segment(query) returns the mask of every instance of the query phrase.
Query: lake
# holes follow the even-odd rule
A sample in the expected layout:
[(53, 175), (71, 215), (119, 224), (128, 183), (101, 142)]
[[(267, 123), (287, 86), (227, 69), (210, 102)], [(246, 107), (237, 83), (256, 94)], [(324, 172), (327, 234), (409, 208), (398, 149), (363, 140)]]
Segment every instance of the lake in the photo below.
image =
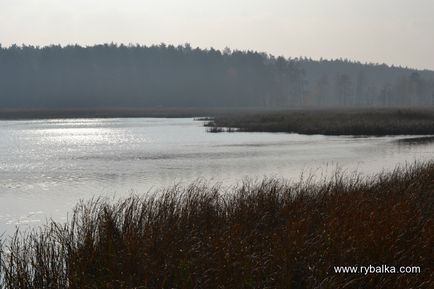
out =
[(417, 143), (396, 141), (405, 137), (369, 137), (363, 138), (275, 133), (207, 133), (202, 122), (191, 119), (135, 118), (117, 119), (72, 119), (0, 121), (0, 232), (11, 232), (17, 225), (30, 226), (43, 223), (48, 218), (66, 221), (67, 215), (78, 200), (104, 195), (117, 197), (132, 193), (146, 193), (155, 189), (179, 183), (186, 184), (198, 179), (229, 186), (239, 184), (244, 178), (259, 179), (266, 177), (298, 179), (302, 175), (327, 176), (338, 167), (349, 172), (356, 171), (369, 175), (392, 169), (398, 164), (404, 165), (419, 160), (429, 160), (434, 158), (434, 146), (433, 142)]

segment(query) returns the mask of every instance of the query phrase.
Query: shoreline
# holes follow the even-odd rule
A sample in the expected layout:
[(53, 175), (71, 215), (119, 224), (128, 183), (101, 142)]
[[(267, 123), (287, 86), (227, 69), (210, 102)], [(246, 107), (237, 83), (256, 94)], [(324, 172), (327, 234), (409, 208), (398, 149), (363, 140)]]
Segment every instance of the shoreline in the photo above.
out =
[(111, 108), (91, 109), (34, 109), (24, 110), (0, 109), (0, 120), (28, 120), (94, 118), (192, 118), (203, 122), (209, 133), (234, 132), (267, 132), (296, 133), (308, 135), (320, 134), (325, 135), (383, 136), (410, 135), (434, 135), (434, 108), (345, 108), (299, 108), (287, 109), (250, 107), (246, 108), (225, 107), (203, 108), (185, 107), (187, 108), (146, 108), (142, 109), (128, 108), (115, 109)]

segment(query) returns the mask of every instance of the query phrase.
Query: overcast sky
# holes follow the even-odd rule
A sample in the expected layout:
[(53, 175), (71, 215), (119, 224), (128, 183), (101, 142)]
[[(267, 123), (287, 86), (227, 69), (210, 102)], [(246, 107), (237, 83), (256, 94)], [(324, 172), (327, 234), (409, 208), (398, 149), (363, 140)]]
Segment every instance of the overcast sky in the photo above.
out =
[(304, 56), (315, 58), (346, 58), (369, 62), (378, 62), (420, 68), (434, 69), (434, 0), (215, 0), (211, 1), (203, 0), (6, 0), (0, 0), (0, 42), (4, 47), (14, 43), (41, 45), (78, 43), (83, 45), (108, 42), (124, 43), (157, 44), (163, 42), (171, 44), (182, 44), (188, 42), (194, 47), (198, 46), (203, 48), (214, 47), (220, 49), (225, 47), (256, 50), (289, 57)]

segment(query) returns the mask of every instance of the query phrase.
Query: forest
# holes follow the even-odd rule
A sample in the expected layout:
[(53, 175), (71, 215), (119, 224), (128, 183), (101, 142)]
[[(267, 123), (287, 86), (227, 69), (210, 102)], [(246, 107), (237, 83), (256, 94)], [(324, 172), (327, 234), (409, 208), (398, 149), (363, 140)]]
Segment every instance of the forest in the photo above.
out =
[(265, 108), (325, 107), (425, 107), (434, 105), (434, 71), (413, 69), (382, 64), (354, 62), (346, 59), (324, 60), (313, 60), (309, 58), (286, 58), (253, 51), (203, 49), (195, 48), (188, 44), (177, 46), (163, 44), (149, 46), (116, 44), (115, 43), (89, 46), (70, 45), (66, 46), (54, 45), (42, 47), (24, 45), (0, 46), (0, 109), (126, 108), (167, 107), (254, 107)]

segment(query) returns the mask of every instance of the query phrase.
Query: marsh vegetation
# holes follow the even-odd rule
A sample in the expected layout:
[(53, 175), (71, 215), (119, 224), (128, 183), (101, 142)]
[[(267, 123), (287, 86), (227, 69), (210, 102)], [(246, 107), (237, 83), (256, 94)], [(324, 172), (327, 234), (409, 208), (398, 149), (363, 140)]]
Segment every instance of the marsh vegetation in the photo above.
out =
[[(69, 222), (64, 224), (51, 221), (44, 227), (29, 233), (18, 233), (10, 239), (4, 240), (1, 252), (1, 288), (248, 288), (381, 288), (385, 289), (408, 288), (428, 289), (434, 287), (434, 246), (434, 163), (427, 163), (401, 168), (369, 178), (338, 173), (329, 180), (321, 182), (302, 181), (294, 183), (269, 178), (260, 182), (246, 182), (232, 190), (197, 182), (189, 186), (176, 186), (151, 196), (135, 196), (115, 202), (111, 200), (99, 199), (78, 204)], [(421, 274), (334, 274), (333, 266), (370, 264), (412, 265), (421, 267)]]
[(312, 110), (250, 111), (240, 111), (236, 113), (232, 112), (216, 115), (213, 119), (206, 122), (205, 126), (214, 128), (223, 127), (233, 128), (239, 131), (256, 132), (281, 132), (305, 134), (342, 135), (374, 136), (393, 135), (430, 135), (434, 134), (434, 110), (430, 109), (372, 109), (368, 110), (364, 109), (343, 110), (335, 109), (310, 109)]

